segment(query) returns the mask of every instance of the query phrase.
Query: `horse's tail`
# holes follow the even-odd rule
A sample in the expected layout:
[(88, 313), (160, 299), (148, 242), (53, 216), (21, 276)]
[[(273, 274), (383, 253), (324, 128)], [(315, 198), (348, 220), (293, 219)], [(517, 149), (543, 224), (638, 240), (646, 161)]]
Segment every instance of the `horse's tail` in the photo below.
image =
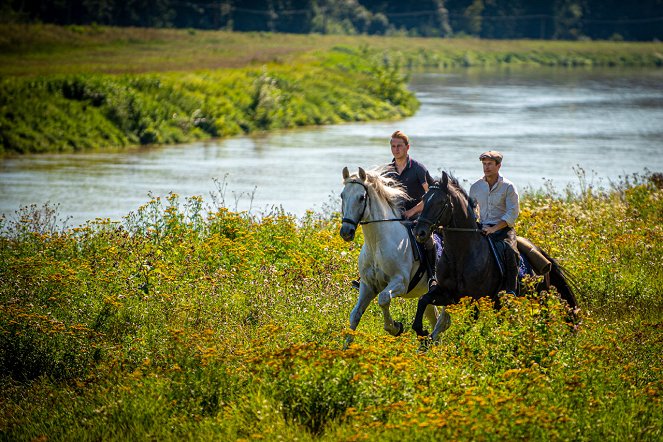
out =
[(551, 262), (552, 266), (549, 273), (550, 285), (555, 286), (562, 300), (566, 302), (570, 308), (574, 311), (579, 307), (574, 292), (577, 291), (577, 284), (572, 275), (553, 258), (548, 255), (545, 251), (538, 247), (535, 248), (547, 259)]

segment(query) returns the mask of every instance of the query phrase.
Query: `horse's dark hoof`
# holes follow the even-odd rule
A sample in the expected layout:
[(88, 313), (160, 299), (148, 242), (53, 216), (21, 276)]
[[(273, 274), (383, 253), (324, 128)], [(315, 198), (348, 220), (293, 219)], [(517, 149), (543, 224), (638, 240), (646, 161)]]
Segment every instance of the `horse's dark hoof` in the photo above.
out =
[(424, 327), (418, 328), (412, 327), (412, 329), (413, 329), (419, 338), (428, 336), (429, 332), (426, 330), (422, 328)]
[(423, 354), (427, 353), (430, 348), (432, 344), (432, 340), (430, 337), (426, 336), (420, 340), (420, 344), (418, 350), (417, 348), (417, 353), (419, 354)]
[(404, 326), (402, 322), (399, 322), (395, 321), (394, 324), (395, 325), (398, 327), (398, 331), (394, 336), (398, 337), (399, 336), (403, 333), (404, 329)]

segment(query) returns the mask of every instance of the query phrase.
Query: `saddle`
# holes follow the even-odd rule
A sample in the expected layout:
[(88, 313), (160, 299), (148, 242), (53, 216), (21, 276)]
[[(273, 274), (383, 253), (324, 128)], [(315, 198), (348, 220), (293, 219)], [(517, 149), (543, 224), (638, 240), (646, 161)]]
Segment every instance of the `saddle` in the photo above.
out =
[[(527, 275), (533, 275), (543, 276), (550, 272), (552, 265), (551, 261), (542, 254), (539, 248), (523, 237), (517, 236), (516, 238), (519, 255), (518, 270), (518, 279), (519, 281)], [(508, 246), (503, 242), (493, 242), (488, 236), (487, 238), (491, 250), (502, 276), (504, 276), (504, 249)]]

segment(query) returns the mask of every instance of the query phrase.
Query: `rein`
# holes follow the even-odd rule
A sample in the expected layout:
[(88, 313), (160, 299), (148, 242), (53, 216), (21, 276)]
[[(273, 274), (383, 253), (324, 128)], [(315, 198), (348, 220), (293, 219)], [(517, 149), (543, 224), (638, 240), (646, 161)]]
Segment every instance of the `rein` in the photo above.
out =
[(406, 224), (411, 224), (413, 221), (400, 218), (395, 218), (391, 219), (382, 219), (363, 221), (358, 224), (362, 225), (374, 223), (386, 222), (390, 222), (397, 221)]
[(473, 228), (468, 228), (448, 227), (443, 227), (443, 230), (451, 231), (468, 232), (475, 232), (479, 233), (483, 231), (481, 229)]
[(364, 203), (361, 214), (359, 217), (359, 221), (355, 221), (349, 218), (342, 218), (342, 223), (348, 223), (356, 227), (359, 225), (364, 225), (374, 223), (389, 222), (393, 222), (397, 221), (405, 224), (413, 222), (411, 221), (400, 218), (384, 219), (361, 221), (364, 215), (367, 206), (368, 200), (368, 188), (363, 182), (352, 180), (347, 183), (360, 184), (365, 190), (365, 196)]
[[(464, 232), (477, 233), (481, 233), (483, 230), (476, 228), (470, 228), (452, 227), (442, 226), (443, 230), (448, 231)], [(439, 219), (433, 222), (433, 221), (419, 217), (420, 222), (428, 223), (433, 229), (438, 226)], [(447, 196), (447, 199), (443, 208), (442, 209), (442, 214), (446, 211), (449, 206), (451, 206), (453, 212), (453, 205), (450, 200), (449, 196)], [(436, 183), (430, 186), (428, 190), (440, 190), (442, 189), (440, 185)], [(453, 223), (453, 217), (452, 220)]]

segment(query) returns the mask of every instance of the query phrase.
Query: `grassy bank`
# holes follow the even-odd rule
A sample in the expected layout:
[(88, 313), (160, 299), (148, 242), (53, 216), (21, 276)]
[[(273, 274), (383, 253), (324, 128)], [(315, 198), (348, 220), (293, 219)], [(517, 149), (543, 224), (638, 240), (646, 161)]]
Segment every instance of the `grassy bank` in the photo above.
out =
[(0, 153), (55, 152), (113, 148), (145, 144), (169, 144), (277, 128), (402, 117), (413, 113), (418, 107), (401, 74), (408, 70), (484, 66), (659, 66), (663, 65), (663, 43), (511, 41), (452, 40), (390, 37), (253, 34), (175, 30), (3, 25), (0, 30)]
[(270, 64), (254, 67), (180, 73), (55, 75), (51, 76), (6, 78), (0, 81), (0, 152), (59, 152), (151, 144), (171, 144), (278, 128), (395, 118), (411, 115), (419, 106), (413, 94), (406, 89), (404, 79), (396, 66), (370, 51), (338, 48), (319, 55), (304, 63), (286, 64)]
[(304, 35), (259, 33), (232, 33), (216, 31), (92, 27), (60, 27), (49, 25), (0, 25), (0, 75), (7, 76), (96, 73), (142, 73), (240, 68), (268, 63), (292, 63), (308, 57), (311, 53), (328, 51), (337, 46), (368, 47), (388, 54), (410, 69), (523, 64), (551, 66), (616, 66), (651, 67), (663, 65), (663, 42), (646, 42), (568, 41), (451, 39), (363, 36)]
[[(659, 175), (633, 179), (603, 193), (588, 190), (577, 196), (525, 195), (518, 231), (546, 248), (576, 276), (583, 321), (577, 332), (570, 332), (562, 306), (552, 297), (508, 299), (498, 313), (485, 304), (453, 306), (453, 323), (440, 344), (421, 356), (412, 331), (397, 339), (385, 336), (378, 306), (373, 302), (364, 316), (353, 348), (341, 352), (343, 330), (357, 294), (349, 285), (355, 275), (361, 235), (350, 245), (339, 238), (340, 217), (309, 216), (298, 220), (279, 212), (257, 219), (219, 207), (203, 207), (200, 198), (181, 199), (176, 196), (150, 201), (119, 224), (96, 221), (75, 229), (61, 229), (53, 212), (26, 209), (16, 221), (3, 220), (0, 252), (0, 438), (4, 440), (254, 440), (514, 440), (661, 440), (663, 419), (661, 369), (663, 302), (661, 287), (663, 188)], [(397, 299), (392, 302), (393, 316), (410, 324), (417, 304)]]

